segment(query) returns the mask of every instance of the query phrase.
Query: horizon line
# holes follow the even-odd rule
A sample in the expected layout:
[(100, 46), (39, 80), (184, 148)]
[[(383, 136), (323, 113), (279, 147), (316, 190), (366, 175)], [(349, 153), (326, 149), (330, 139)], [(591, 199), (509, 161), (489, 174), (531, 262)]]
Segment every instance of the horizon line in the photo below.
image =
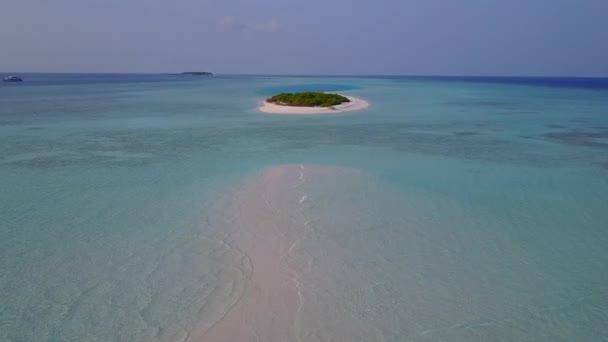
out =
[[(311, 74), (294, 74), (280, 73), (276, 74), (256, 73), (214, 73), (210, 71), (205, 72), (210, 72), (215, 76), (255, 76), (278, 77), (444, 77), (451, 78), (464, 77), (487, 78), (588, 78), (603, 79), (608, 78), (608, 75), (602, 76), (561, 75), (504, 75), (458, 74)], [(60, 74), (83, 75), (178, 75), (185, 71), (173, 72), (109, 72), (79, 71), (61, 72), (51, 71), (0, 71), (0, 74)]]

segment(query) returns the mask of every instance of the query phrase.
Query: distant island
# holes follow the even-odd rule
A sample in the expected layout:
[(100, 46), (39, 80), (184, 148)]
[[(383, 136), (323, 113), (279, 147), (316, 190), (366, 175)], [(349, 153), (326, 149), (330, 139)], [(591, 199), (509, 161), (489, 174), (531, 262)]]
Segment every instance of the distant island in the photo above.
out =
[(350, 102), (350, 101), (347, 97), (337, 94), (318, 92), (301, 92), (299, 93), (282, 93), (271, 97), (265, 100), (267, 103), (271, 103), (282, 106), (305, 107), (322, 107), (326, 108)]
[(214, 75), (210, 72), (183, 72), (180, 74), (185, 75), (203, 76), (212, 76)]
[(209, 72), (203, 72), (197, 71), (195, 72), (191, 72), (173, 73), (165, 73), (162, 75), (182, 75), (199, 76), (214, 76), (213, 73)]

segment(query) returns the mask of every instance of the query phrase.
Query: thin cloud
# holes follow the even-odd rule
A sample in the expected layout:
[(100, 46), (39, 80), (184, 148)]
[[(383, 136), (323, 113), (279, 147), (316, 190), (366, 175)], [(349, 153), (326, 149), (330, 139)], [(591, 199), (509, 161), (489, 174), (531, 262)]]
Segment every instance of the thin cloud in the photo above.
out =
[(247, 31), (254, 32), (270, 33), (280, 31), (281, 25), (274, 19), (269, 20), (265, 22), (260, 23), (251, 25), (244, 22), (237, 17), (228, 15), (223, 17), (219, 21), (219, 25), (224, 28), (234, 31), (243, 32)]
[(281, 27), (279, 23), (274, 19), (272, 19), (267, 22), (259, 24), (255, 26), (254, 25), (254, 30), (261, 32), (265, 32), (270, 33), (279, 31)]
[(233, 16), (225, 16), (220, 19), (219, 24), (223, 27), (231, 30), (238, 31), (244, 31), (248, 29), (247, 25), (241, 22), (240, 22), (238, 18)]

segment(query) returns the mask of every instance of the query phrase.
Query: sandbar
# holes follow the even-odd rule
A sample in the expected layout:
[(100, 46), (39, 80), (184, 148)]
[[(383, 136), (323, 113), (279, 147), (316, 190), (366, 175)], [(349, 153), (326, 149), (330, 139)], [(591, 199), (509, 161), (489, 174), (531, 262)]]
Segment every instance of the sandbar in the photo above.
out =
[[(217, 238), (230, 248), (229, 252), (243, 257), (234, 264), (221, 264), (220, 266), (233, 268), (244, 277), (239, 280), (233, 280), (224, 298), (234, 302), (219, 319), (212, 317), (213, 322), (205, 321), (208, 316), (201, 316), (202, 321), (191, 330), (184, 342), (198, 342), (202, 341), (219, 342), (250, 341), (279, 342), (302, 340), (307, 341), (319, 340), (309, 335), (325, 326), (315, 319), (328, 310), (319, 303), (319, 291), (322, 299), (328, 289), (317, 284), (317, 276), (325, 280), (323, 263), (319, 258), (335, 260), (333, 256), (338, 247), (328, 241), (331, 248), (323, 248), (323, 254), (309, 250), (310, 239), (314, 239), (324, 220), (322, 199), (316, 197), (318, 182), (341, 178), (360, 177), (360, 171), (347, 168), (319, 165), (290, 164), (273, 166), (261, 172), (219, 204), (208, 223), (221, 227)], [(340, 332), (350, 333), (357, 329), (354, 324), (347, 329), (331, 327), (338, 330), (332, 336), (340, 336)], [(349, 336), (335, 340), (352, 341), (358, 340)]]

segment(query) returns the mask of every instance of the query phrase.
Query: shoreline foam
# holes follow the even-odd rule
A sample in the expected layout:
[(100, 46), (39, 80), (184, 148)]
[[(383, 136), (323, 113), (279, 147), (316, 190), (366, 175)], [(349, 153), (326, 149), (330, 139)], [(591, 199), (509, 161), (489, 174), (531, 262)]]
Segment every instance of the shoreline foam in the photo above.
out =
[(350, 102), (344, 103), (336, 106), (328, 107), (306, 107), (290, 106), (278, 105), (273, 103), (269, 103), (264, 100), (258, 108), (262, 112), (270, 114), (304, 115), (327, 114), (332, 114), (365, 109), (369, 107), (369, 102), (360, 98), (339, 94), (344, 96), (350, 100)]

